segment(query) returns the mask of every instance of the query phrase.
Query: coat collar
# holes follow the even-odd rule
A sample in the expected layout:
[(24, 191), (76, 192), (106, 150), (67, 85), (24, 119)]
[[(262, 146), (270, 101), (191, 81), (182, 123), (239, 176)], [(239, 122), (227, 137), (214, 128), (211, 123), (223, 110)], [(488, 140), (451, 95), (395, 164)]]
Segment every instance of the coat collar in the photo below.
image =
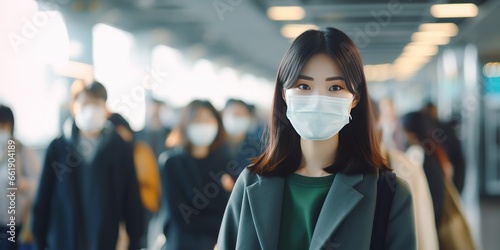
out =
[[(281, 219), (284, 188), (284, 177), (259, 177), (259, 181), (247, 187), (247, 191), (251, 213), (260, 245), (262, 250), (274, 249), (278, 249), (278, 243)], [(354, 186), (363, 180), (363, 175), (353, 175), (337, 174), (331, 186), (320, 213), (311, 241), (310, 250), (318, 250), (329, 243), (331, 236), (342, 222), (356, 206), (364, 196), (357, 191)]]
[(314, 231), (311, 241), (310, 250), (317, 250), (325, 248), (328, 249), (334, 247), (336, 243), (331, 241), (331, 237), (335, 232), (339, 226), (361, 200), (364, 196), (355, 189), (354, 186), (363, 180), (363, 175), (353, 175), (337, 174), (333, 182), (320, 213)]
[(262, 250), (270, 250), (278, 248), (279, 233), (281, 218), (284, 187), (284, 177), (260, 177), (260, 180), (252, 185), (247, 187), (248, 198), (251, 212), (256, 231)]

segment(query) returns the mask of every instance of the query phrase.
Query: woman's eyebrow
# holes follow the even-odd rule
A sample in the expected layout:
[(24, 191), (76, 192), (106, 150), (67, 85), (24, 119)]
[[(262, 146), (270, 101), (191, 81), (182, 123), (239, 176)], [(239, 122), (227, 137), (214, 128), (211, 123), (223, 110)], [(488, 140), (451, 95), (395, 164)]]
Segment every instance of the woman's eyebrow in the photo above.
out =
[(303, 75), (299, 75), (298, 78), (298, 79), (309, 80), (313, 81), (315, 79), (312, 77)]
[(345, 78), (341, 76), (333, 76), (335, 77), (330, 77), (326, 78), (326, 81), (330, 81), (341, 80), (345, 80)]
[[(329, 77), (324, 80), (328, 81), (343, 80), (345, 80), (345, 78), (341, 76), (332, 76), (334, 77)], [(299, 74), (298, 79), (308, 80), (313, 81), (314, 79), (315, 78), (308, 76), (304, 75), (300, 75)]]

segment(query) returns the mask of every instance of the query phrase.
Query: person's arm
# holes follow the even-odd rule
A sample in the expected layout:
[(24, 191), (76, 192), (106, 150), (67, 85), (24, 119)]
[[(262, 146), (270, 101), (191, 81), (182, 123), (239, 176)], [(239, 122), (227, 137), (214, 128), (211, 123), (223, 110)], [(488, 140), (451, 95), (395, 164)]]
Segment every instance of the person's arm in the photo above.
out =
[(408, 184), (404, 181), (398, 178), (397, 186), (389, 217), (389, 222), (387, 232), (386, 245), (385, 249), (394, 250), (406, 249), (407, 250), (417, 250), (416, 235), (414, 217), (412, 196)]
[(47, 242), (46, 243), (47, 232), (49, 227), (51, 203), (52, 196), (54, 187), (53, 187), (56, 180), (55, 171), (57, 171), (53, 166), (56, 162), (56, 139), (49, 146), (46, 154), (41, 175), (39, 181), (38, 190), (33, 202), (31, 229), (38, 249), (45, 249)]
[(244, 182), (249, 171), (245, 168), (236, 182), (225, 211), (219, 233), (217, 245), (217, 250), (227, 250), (236, 249), (237, 239), (240, 219), (243, 201), (245, 194), (245, 184)]
[(124, 143), (122, 156), (122, 163), (120, 167), (123, 169), (125, 179), (123, 189), (124, 190), (123, 194), (124, 221), (125, 219), (127, 233), (129, 237), (129, 250), (136, 250), (140, 249), (140, 241), (143, 231), (143, 208), (140, 196), (138, 180), (137, 177), (134, 164), (133, 151), (133, 145), (130, 143)]

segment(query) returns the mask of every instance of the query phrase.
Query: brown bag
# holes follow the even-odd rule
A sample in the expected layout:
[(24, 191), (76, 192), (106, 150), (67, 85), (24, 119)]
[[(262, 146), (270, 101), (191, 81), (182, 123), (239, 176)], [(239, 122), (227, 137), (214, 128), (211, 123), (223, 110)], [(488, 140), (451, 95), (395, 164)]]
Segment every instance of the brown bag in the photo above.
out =
[(445, 186), (443, 210), (442, 213), (438, 228), (438, 233), (439, 245), (441, 250), (472, 250), (476, 249), (466, 220), (462, 212), (460, 204), (460, 197), (453, 183), (445, 180)]

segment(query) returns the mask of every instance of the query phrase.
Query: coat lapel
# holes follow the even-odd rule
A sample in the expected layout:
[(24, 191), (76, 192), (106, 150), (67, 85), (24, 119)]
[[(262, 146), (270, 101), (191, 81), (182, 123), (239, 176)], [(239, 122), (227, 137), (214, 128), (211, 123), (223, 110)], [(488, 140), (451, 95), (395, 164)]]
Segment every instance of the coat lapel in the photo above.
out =
[(316, 250), (323, 249), (323, 247), (327, 247), (327, 249), (334, 249), (336, 243), (331, 241), (330, 237), (334, 234), (335, 231), (345, 218), (354, 208), (364, 196), (352, 187), (363, 180), (363, 175), (351, 175), (337, 174), (333, 182), (320, 213), (311, 241), (310, 250)]
[(281, 217), (284, 186), (284, 178), (280, 177), (260, 177), (261, 180), (252, 185), (247, 187), (249, 203), (257, 234), (262, 250), (273, 250), (278, 248), (278, 238), (280, 227)]

